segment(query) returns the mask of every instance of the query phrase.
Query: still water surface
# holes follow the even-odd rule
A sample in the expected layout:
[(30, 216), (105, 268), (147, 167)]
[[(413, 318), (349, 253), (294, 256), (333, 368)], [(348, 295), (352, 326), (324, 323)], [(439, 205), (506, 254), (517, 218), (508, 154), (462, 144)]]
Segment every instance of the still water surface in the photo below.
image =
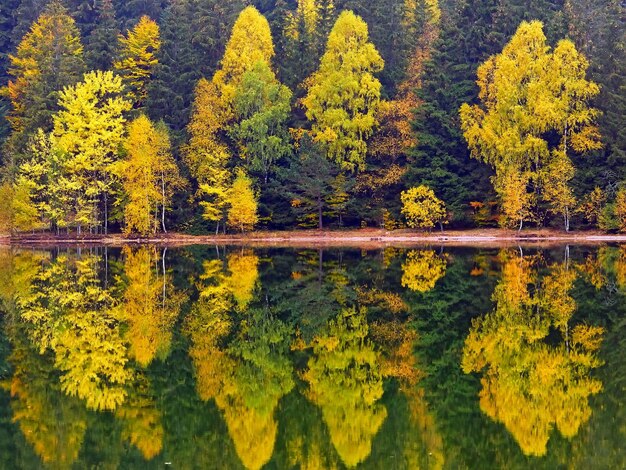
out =
[(211, 247), (173, 248), (135, 247), (122, 249), (58, 249), (43, 251), (0, 249), (0, 468), (15, 469), (161, 469), (361, 469), (626, 468), (626, 247), (526, 249), (467, 249), (437, 248), (369, 250), (261, 249)]

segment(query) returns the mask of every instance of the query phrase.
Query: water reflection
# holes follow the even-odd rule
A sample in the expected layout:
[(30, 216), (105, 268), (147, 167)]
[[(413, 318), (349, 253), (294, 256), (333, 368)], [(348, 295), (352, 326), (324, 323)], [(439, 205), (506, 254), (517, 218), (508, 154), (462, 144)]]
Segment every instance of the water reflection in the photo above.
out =
[[(610, 247), (593, 250), (555, 251), (387, 249), (383, 251), (285, 250), (130, 247), (119, 249), (33, 251), (0, 249), (0, 289), (1, 311), (0, 371), (2, 378), (0, 436), (10, 436), (0, 447), (0, 464), (10, 468), (137, 468), (171, 462), (173, 468), (482, 468), (528, 466), (527, 455), (539, 466), (567, 465), (588, 460), (590, 432), (609, 418), (596, 409), (622, 407), (620, 389), (602, 364), (619, 365), (619, 335), (626, 288), (626, 250)], [(612, 413), (610, 428), (615, 430), (612, 463), (617, 462), (624, 431), (623, 413)]]
[(502, 265), (502, 275), (493, 295), (494, 311), (474, 321), (463, 352), (462, 367), (465, 372), (483, 372), (480, 408), (493, 419), (504, 424), (519, 444), (525, 454), (541, 456), (545, 454), (552, 429), (556, 427), (563, 436), (570, 438), (576, 435), (581, 425), (590, 419), (589, 397), (602, 389), (601, 381), (591, 377), (591, 370), (602, 365), (597, 353), (604, 333), (602, 328), (583, 324), (571, 325), (577, 304), (570, 294), (578, 274), (576, 268), (568, 265), (568, 261), (547, 263), (539, 255), (523, 257), (514, 251), (504, 250), (499, 255)]

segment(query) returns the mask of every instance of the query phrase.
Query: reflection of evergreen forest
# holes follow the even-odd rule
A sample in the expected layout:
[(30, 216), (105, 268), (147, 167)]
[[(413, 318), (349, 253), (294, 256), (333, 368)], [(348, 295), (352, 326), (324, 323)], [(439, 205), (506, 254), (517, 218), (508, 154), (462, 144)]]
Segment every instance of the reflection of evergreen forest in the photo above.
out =
[(0, 250), (0, 289), (2, 332), (0, 344), (0, 468), (161, 468), (168, 462), (173, 468), (320, 469), (349, 468), (571, 468), (625, 468), (626, 458), (621, 450), (626, 434), (624, 417), (626, 248), (532, 250), (388, 249), (376, 252), (192, 247), (188, 249), (128, 247), (118, 250), (101, 248), (51, 251)]

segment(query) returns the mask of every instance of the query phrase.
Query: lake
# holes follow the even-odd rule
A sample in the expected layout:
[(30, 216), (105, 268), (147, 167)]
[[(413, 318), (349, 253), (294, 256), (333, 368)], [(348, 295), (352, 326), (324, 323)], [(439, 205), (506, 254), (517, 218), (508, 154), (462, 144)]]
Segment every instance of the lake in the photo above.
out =
[(367, 469), (626, 468), (626, 247), (475, 248), (431, 247), (380, 250), (213, 247), (164, 248), (144, 247), (109, 248), (0, 249), (0, 467), (10, 469), (158, 469), (313, 469), (362, 468)]

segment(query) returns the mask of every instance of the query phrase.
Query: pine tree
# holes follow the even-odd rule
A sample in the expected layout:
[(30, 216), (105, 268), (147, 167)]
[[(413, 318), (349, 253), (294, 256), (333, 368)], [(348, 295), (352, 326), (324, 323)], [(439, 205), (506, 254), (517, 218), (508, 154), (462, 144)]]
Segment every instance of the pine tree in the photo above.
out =
[[(481, 0), (477, 1), (461, 0), (457, 2), (442, 2), (441, 29), (433, 54), (424, 73), (424, 81), (418, 95), (423, 102), (416, 111), (414, 123), (418, 144), (411, 153), (411, 164), (405, 179), (407, 186), (426, 185), (432, 188), (445, 202), (452, 215), (452, 223), (468, 223), (468, 204), (472, 201), (488, 202), (495, 199), (489, 180), (491, 171), (484, 165), (470, 159), (468, 150), (461, 132), (458, 114), (453, 110), (465, 102), (471, 103), (477, 99), (478, 90), (475, 84), (475, 73), (478, 67), (487, 57), (500, 51), (527, 13), (546, 22), (550, 27), (551, 37), (562, 37), (558, 8), (553, 7), (545, 8), (537, 6), (542, 2), (527, 1), (519, 2)], [(544, 2), (554, 4), (559, 2)]]
[(147, 16), (155, 20), (159, 20), (165, 8), (170, 2), (170, 0), (113, 0), (117, 17), (120, 23), (120, 29), (123, 31), (131, 28), (135, 26), (142, 16)]
[(210, 78), (215, 72), (223, 55), (228, 36), (237, 16), (245, 6), (243, 0), (237, 0), (225, 2), (214, 0), (182, 0), (171, 3), (164, 13), (161, 23), (161, 35), (162, 45), (157, 55), (158, 63), (155, 68), (154, 77), (149, 86), (148, 114), (155, 119), (162, 119), (176, 133), (180, 133), (189, 123), (195, 86), (200, 78)]
[(9, 74), (13, 77), (3, 91), (10, 99), (12, 108), (8, 116), (13, 132), (11, 137), (9, 153), (15, 158), (24, 150), (29, 136), (38, 128), (50, 131), (52, 114), (58, 109), (59, 92), (66, 86), (74, 83), (79, 80), (84, 67), (82, 55), (83, 51), (78, 30), (73, 19), (69, 16), (66, 9), (57, 1), (53, 1), (21, 41), (15, 55), (10, 55), (10, 63)]
[(97, 17), (95, 26), (86, 37), (85, 42), (85, 61), (89, 69), (106, 71), (111, 69), (115, 60), (118, 55), (118, 44), (117, 39), (119, 35), (118, 25), (115, 16), (115, 11), (111, 0), (103, 0), (97, 4), (96, 11)]
[(323, 54), (328, 35), (337, 17), (337, 11), (334, 4), (334, 0), (298, 0), (296, 11), (284, 11), (279, 34), (278, 61), (282, 80), (300, 96), (305, 92), (302, 85), (306, 78), (314, 72)]
[(568, 33), (580, 51), (584, 53), (590, 62), (589, 77), (600, 85), (600, 93), (594, 103), (602, 112), (598, 121), (604, 147), (591, 158), (573, 158), (577, 169), (577, 193), (580, 197), (582, 192), (589, 193), (597, 186), (613, 194), (618, 183), (626, 179), (626, 131), (622, 123), (626, 110), (626, 33), (623, 25), (623, 19), (626, 14), (626, 5), (618, 0), (566, 0), (565, 15), (568, 26)]
[(327, 210), (327, 200), (333, 193), (333, 182), (339, 172), (338, 167), (326, 157), (322, 149), (311, 138), (308, 134), (304, 134), (298, 143), (298, 154), (293, 159), (288, 169), (282, 172), (282, 176), (286, 183), (283, 187), (286, 191), (282, 194), (289, 198), (292, 209), (299, 219), (302, 226), (317, 226), (321, 230), (324, 225), (323, 221), (324, 215)]

